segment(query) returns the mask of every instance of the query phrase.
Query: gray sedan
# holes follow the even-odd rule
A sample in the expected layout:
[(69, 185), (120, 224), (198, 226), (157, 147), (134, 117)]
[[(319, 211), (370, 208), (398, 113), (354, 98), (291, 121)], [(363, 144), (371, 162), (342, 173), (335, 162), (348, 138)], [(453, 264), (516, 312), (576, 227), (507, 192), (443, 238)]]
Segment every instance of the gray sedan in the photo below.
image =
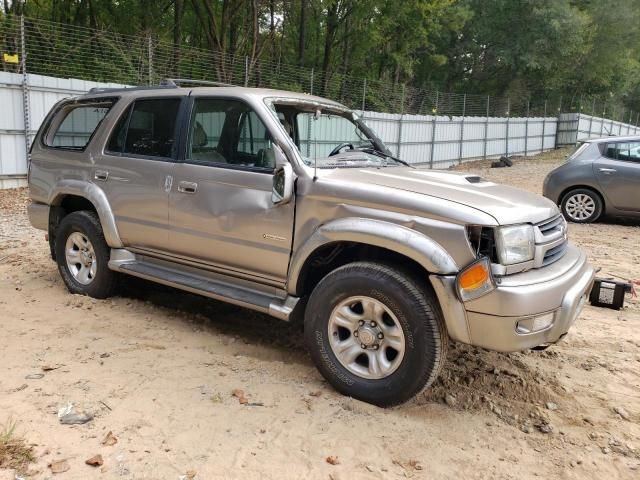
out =
[(640, 216), (640, 135), (626, 137), (608, 137), (581, 141), (575, 150), (562, 165), (550, 172), (545, 179), (542, 194), (560, 206), (565, 218), (575, 223), (589, 223), (598, 220), (603, 214), (615, 216)]

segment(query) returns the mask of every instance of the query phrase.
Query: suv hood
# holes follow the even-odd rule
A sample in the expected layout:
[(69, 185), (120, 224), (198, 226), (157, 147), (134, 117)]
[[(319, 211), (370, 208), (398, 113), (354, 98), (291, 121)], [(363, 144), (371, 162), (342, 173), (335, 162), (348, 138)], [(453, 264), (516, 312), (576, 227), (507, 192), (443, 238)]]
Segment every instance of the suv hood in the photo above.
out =
[(501, 225), (521, 223), (538, 223), (556, 215), (560, 212), (554, 203), (540, 195), (516, 188), (491, 182), (470, 173), (429, 170), (411, 169), (404, 167), (387, 167), (383, 168), (350, 168), (334, 169), (326, 176), (338, 180), (387, 187), (439, 198), (471, 207), (490, 215)]

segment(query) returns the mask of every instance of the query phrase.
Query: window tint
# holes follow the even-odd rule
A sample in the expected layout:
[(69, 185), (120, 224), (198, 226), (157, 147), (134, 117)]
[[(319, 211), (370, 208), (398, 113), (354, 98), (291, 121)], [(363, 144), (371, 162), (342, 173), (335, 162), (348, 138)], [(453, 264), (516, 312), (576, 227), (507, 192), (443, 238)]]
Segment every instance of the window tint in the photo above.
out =
[(92, 136), (115, 101), (111, 101), (106, 102), (94, 103), (77, 106), (63, 110), (64, 118), (53, 135), (45, 139), (48, 146), (81, 150), (85, 148), (89, 142)]
[(275, 166), (274, 154), (271, 139), (264, 124), (250, 107), (240, 101), (220, 99), (196, 99), (191, 122), (187, 155), (187, 159), (195, 162), (213, 165), (232, 165), (250, 168), (262, 168), (272, 170)]
[(127, 127), (132, 106), (129, 106), (121, 116), (112, 134), (109, 142), (107, 146), (107, 151), (118, 152), (122, 152), (124, 148), (124, 145), (126, 137)]
[(606, 157), (618, 160), (640, 162), (640, 142), (624, 142), (618, 143), (607, 144), (606, 153)]
[(176, 120), (181, 100), (180, 98), (137, 100), (133, 105), (123, 113), (107, 146), (110, 151), (128, 154), (168, 158), (175, 158), (176, 136)]

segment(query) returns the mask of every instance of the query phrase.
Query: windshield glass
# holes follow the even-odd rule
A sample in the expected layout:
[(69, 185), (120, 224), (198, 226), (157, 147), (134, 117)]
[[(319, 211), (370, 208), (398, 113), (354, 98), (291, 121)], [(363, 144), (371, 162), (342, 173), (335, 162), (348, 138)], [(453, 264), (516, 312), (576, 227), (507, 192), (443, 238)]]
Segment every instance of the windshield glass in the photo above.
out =
[(321, 168), (377, 167), (391, 165), (396, 166), (403, 163), (394, 158), (382, 142), (368, 126), (353, 112), (327, 108), (316, 105), (274, 103), (271, 107), (283, 127), (293, 140), (306, 165)]

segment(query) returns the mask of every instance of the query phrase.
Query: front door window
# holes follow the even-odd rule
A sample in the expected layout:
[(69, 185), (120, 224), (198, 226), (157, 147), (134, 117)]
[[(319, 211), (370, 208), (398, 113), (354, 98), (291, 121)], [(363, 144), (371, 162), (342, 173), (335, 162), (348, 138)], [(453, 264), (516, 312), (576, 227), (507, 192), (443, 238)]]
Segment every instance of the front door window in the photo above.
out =
[(189, 139), (186, 158), (187, 162), (213, 166), (239, 168), (253, 171), (260, 170), (272, 172), (275, 166), (275, 160), (271, 138), (264, 124), (253, 110), (246, 104), (238, 100), (220, 99), (196, 99), (190, 126)]

